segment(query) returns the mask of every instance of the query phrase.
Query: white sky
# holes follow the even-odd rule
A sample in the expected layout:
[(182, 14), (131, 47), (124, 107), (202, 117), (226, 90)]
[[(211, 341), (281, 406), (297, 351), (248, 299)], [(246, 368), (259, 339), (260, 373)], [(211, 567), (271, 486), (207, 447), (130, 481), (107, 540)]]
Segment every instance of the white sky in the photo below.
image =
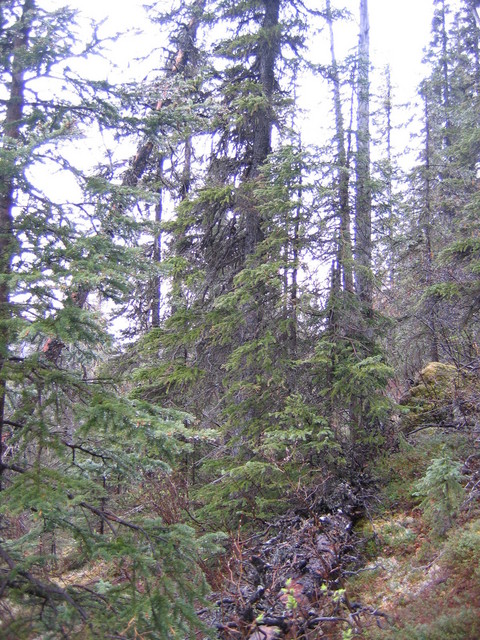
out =
[(406, 97), (413, 96), (416, 88), (422, 78), (421, 62), (423, 55), (423, 48), (427, 46), (430, 38), (430, 31), (433, 12), (433, 0), (370, 0), (369, 6), (370, 10), (372, 54), (373, 61), (378, 65), (390, 64), (392, 71), (392, 82), (399, 87), (400, 93)]
[[(373, 64), (378, 70), (390, 63), (395, 103), (407, 103), (414, 99), (417, 87), (425, 72), (421, 64), (424, 48), (429, 42), (434, 0), (369, 0), (371, 28), (370, 32)], [(87, 76), (102, 80), (109, 75), (111, 79), (127, 80), (131, 79), (140, 80), (149, 71), (148, 66), (139, 71), (135, 58), (147, 54), (164, 43), (159, 39), (156, 26), (148, 21), (143, 5), (147, 0), (44, 0), (45, 4), (55, 8), (67, 4), (79, 10), (81, 14), (98, 22), (105, 21), (101, 30), (102, 35), (131, 31), (111, 45), (111, 62), (117, 63), (117, 71), (111, 73), (109, 61), (96, 59), (94, 66), (85, 62)], [(302, 128), (306, 133), (304, 142), (316, 142), (323, 144), (326, 129), (331, 125), (327, 114), (331, 109), (331, 98), (324, 82), (312, 82), (310, 77), (299, 93), (310, 113), (306, 113)], [(339, 22), (335, 27), (337, 55), (339, 59), (349, 51), (354, 52), (357, 46), (358, 32), (358, 23), (354, 20), (347, 22)], [(318, 37), (318, 43), (314, 40), (315, 52), (325, 63), (329, 63), (328, 33), (325, 29)], [(355, 16), (358, 12), (359, 0), (332, 0), (333, 5), (339, 7), (346, 6)], [(324, 8), (324, 0), (307, 0), (312, 8)], [(398, 145), (403, 148), (405, 144), (405, 134), (400, 132)], [(80, 144), (86, 151), (80, 154), (88, 157), (87, 148), (89, 142), (85, 139)], [(133, 152), (133, 148), (125, 151), (127, 158)], [(98, 147), (97, 138), (91, 148)], [(165, 0), (166, 8), (171, 5)]]
[[(433, 9), (432, 0), (370, 0), (369, 4), (371, 29), (372, 60), (378, 66), (383, 66), (388, 62), (391, 66), (393, 83), (398, 86), (401, 94), (409, 97), (415, 93), (415, 89), (422, 76), (421, 66), (422, 50), (428, 43)], [(148, 50), (149, 42), (154, 42), (154, 31), (151, 25), (147, 24), (143, 7), (145, 0), (70, 0), (68, 4), (79, 9), (82, 13), (98, 20), (106, 18), (112, 31), (133, 28), (145, 30), (153, 37), (131, 37), (116, 51), (119, 61), (126, 63), (144, 47)], [(358, 0), (345, 0), (341, 2), (333, 0), (339, 6), (345, 5), (354, 15), (358, 10)], [(352, 42), (352, 30), (345, 28), (345, 33), (348, 33), (349, 46), (356, 44), (355, 35)], [(323, 7), (323, 0), (315, 2), (309, 1), (312, 8)], [(336, 37), (340, 44), (343, 27), (338, 25)]]

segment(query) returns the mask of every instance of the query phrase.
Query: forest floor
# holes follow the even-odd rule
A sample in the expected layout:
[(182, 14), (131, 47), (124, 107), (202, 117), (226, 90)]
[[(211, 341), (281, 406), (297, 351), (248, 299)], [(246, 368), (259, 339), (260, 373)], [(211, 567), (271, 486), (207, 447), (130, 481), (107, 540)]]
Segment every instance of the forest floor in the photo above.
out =
[[(230, 558), (225, 563), (222, 586), (214, 595), (216, 605), (214, 617), (207, 617), (223, 640), (272, 640), (276, 639), (335, 640), (479, 640), (480, 633), (480, 454), (474, 452), (464, 460), (465, 490), (463, 503), (457, 514), (438, 529), (421, 508), (415, 492), (416, 484), (435, 455), (451, 437), (431, 430), (389, 458), (387, 477), (384, 469), (379, 469), (379, 477), (384, 477), (373, 504), (364, 504), (363, 517), (358, 516), (359, 501), (350, 487), (345, 484), (336, 508), (327, 513), (319, 501), (313, 498), (309, 508), (298, 509), (267, 526), (265, 530), (246, 539), (239, 537), (232, 541)], [(461, 438), (455, 444), (457, 451), (467, 451), (471, 438)]]
[[(361, 630), (357, 637), (371, 640), (478, 640), (480, 635), (480, 456), (477, 443), (471, 437), (447, 434), (431, 430), (390, 458), (390, 480), (383, 489), (383, 509), (377, 509), (375, 515), (358, 523), (356, 531), (365, 541), (365, 565), (347, 581), (346, 588), (350, 598), (359, 600), (363, 606), (383, 611), (391, 624), (386, 630), (374, 626)], [(463, 458), (463, 501), (455, 515), (440, 520), (438, 510), (435, 517), (420, 506), (416, 488), (426, 466), (447, 444)]]

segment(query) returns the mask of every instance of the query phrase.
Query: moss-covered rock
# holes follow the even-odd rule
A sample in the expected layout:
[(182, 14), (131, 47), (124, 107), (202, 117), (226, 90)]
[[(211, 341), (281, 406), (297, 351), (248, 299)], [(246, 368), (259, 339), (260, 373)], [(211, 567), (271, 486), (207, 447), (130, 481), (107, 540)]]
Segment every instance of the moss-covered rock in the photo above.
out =
[(406, 395), (406, 399), (411, 403), (423, 399), (442, 398), (449, 397), (454, 389), (459, 379), (459, 374), (458, 370), (455, 366), (438, 362), (430, 362), (418, 374), (412, 387)]
[(404, 417), (403, 422), (405, 431), (410, 432), (418, 428), (439, 427), (454, 428), (468, 423), (468, 417), (477, 413), (478, 405), (475, 399), (480, 397), (480, 382), (477, 377), (459, 369), (453, 365), (437, 362), (429, 362), (417, 375), (412, 386), (402, 399), (401, 404), (404, 409)]

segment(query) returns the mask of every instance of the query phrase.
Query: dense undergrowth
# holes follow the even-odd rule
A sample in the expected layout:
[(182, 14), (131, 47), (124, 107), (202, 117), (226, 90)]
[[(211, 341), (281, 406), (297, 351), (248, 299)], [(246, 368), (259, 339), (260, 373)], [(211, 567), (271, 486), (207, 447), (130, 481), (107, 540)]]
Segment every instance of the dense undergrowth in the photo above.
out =
[[(386, 614), (386, 621), (359, 630), (358, 636), (370, 640), (477, 640), (480, 636), (480, 455), (476, 397), (479, 383), (471, 376), (459, 376), (451, 367), (449, 381), (444, 376), (446, 368), (431, 364), (404, 403), (405, 413), (400, 424), (405, 428), (396, 452), (387, 454), (377, 465), (376, 472), (382, 489), (377, 502), (357, 526), (357, 531), (364, 540), (365, 565), (348, 579), (347, 588), (350, 597)], [(436, 367), (441, 373), (440, 379), (431, 372)]]

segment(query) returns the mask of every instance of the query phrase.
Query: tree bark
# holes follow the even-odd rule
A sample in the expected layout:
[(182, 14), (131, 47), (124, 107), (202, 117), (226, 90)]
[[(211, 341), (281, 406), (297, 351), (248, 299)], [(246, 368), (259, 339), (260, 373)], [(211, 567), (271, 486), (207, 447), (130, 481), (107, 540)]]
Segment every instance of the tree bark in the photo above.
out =
[(394, 226), (393, 211), (393, 170), (392, 143), (391, 139), (392, 135), (392, 89), (390, 65), (386, 66), (386, 94), (385, 98), (386, 128), (387, 160), (386, 177), (387, 183), (386, 187), (387, 201), (387, 207), (388, 241), (390, 257), (388, 267), (389, 286), (393, 286), (395, 273), (394, 266), (394, 261), (391, 256), (393, 249), (393, 230)]
[(342, 110), (339, 69), (336, 58), (334, 40), (333, 23), (330, 0), (326, 1), (326, 15), (329, 28), (331, 61), (331, 76), (333, 87), (336, 132), (335, 135), (337, 150), (338, 193), (340, 228), (337, 256), (338, 265), (341, 270), (344, 290), (353, 293), (354, 289), (353, 282), (353, 264), (349, 196), (349, 161), (346, 150), (344, 120)]
[[(160, 156), (158, 160), (158, 165), (157, 178), (159, 182), (158, 195), (158, 201), (155, 208), (155, 221), (157, 228), (155, 231), (153, 242), (153, 259), (156, 266), (160, 264), (162, 255), (162, 234), (160, 229), (160, 225), (162, 221), (163, 209), (163, 185), (162, 187), (164, 157)], [(155, 275), (153, 285), (151, 308), (151, 326), (155, 328), (160, 326), (161, 307), (161, 279), (160, 275)]]
[(370, 167), (370, 88), (369, 69), (370, 65), (368, 0), (360, 0), (360, 31), (358, 57), (357, 100), (358, 98), (357, 117), (356, 185), (355, 236), (355, 277), (357, 294), (367, 314), (371, 312), (373, 300), (372, 261), (372, 197)]
[[(425, 241), (425, 262), (426, 284), (427, 288), (434, 283), (433, 272), (432, 222), (432, 212), (431, 165), (431, 147), (430, 132), (431, 128), (430, 117), (430, 108), (428, 94), (428, 89), (426, 86), (423, 93), (424, 103), (425, 133), (425, 198), (421, 223)], [(426, 322), (429, 332), (429, 348), (430, 352), (429, 356), (431, 361), (438, 362), (440, 358), (439, 353), (439, 343), (437, 325), (437, 319), (434, 306), (434, 301), (430, 300), (428, 309)]]
[(446, 148), (451, 147), (450, 130), (452, 125), (449, 118), (450, 96), (449, 70), (448, 65), (448, 37), (446, 21), (446, 9), (445, 0), (442, 0), (441, 5), (441, 46), (442, 58), (441, 63), (443, 84), (442, 85), (442, 92), (443, 106), (445, 113), (445, 127), (444, 144)]
[[(13, 212), (15, 188), (15, 179), (13, 170), (7, 170), (0, 178), (0, 332), (0, 491), (2, 488), (1, 475), (3, 471), (4, 437), (6, 382), (3, 374), (9, 346), (9, 330), (8, 325), (10, 317), (9, 282), (12, 261), (15, 253), (15, 240), (13, 228)], [(25, 102), (24, 96), (25, 88), (25, 59), (24, 52), (28, 47), (31, 24), (29, 15), (35, 8), (34, 0), (25, 0), (23, 4), (22, 13), (12, 47), (10, 92), (7, 104), (5, 120), (3, 124), (4, 138), (4, 148), (14, 148), (19, 142)]]
[[(264, 103), (262, 107), (257, 109), (254, 119), (254, 127), (252, 161), (247, 178), (253, 180), (258, 177), (259, 171), (271, 151), (271, 143), (273, 116), (272, 109), (272, 100), (275, 82), (275, 63), (279, 48), (279, 39), (278, 35), (280, 0), (264, 0), (265, 13), (262, 28), (262, 39), (256, 58), (256, 62), (260, 70), (260, 85), (263, 93)], [(264, 239), (261, 223), (261, 218), (255, 205), (246, 202), (245, 257), (254, 254), (258, 245)]]

